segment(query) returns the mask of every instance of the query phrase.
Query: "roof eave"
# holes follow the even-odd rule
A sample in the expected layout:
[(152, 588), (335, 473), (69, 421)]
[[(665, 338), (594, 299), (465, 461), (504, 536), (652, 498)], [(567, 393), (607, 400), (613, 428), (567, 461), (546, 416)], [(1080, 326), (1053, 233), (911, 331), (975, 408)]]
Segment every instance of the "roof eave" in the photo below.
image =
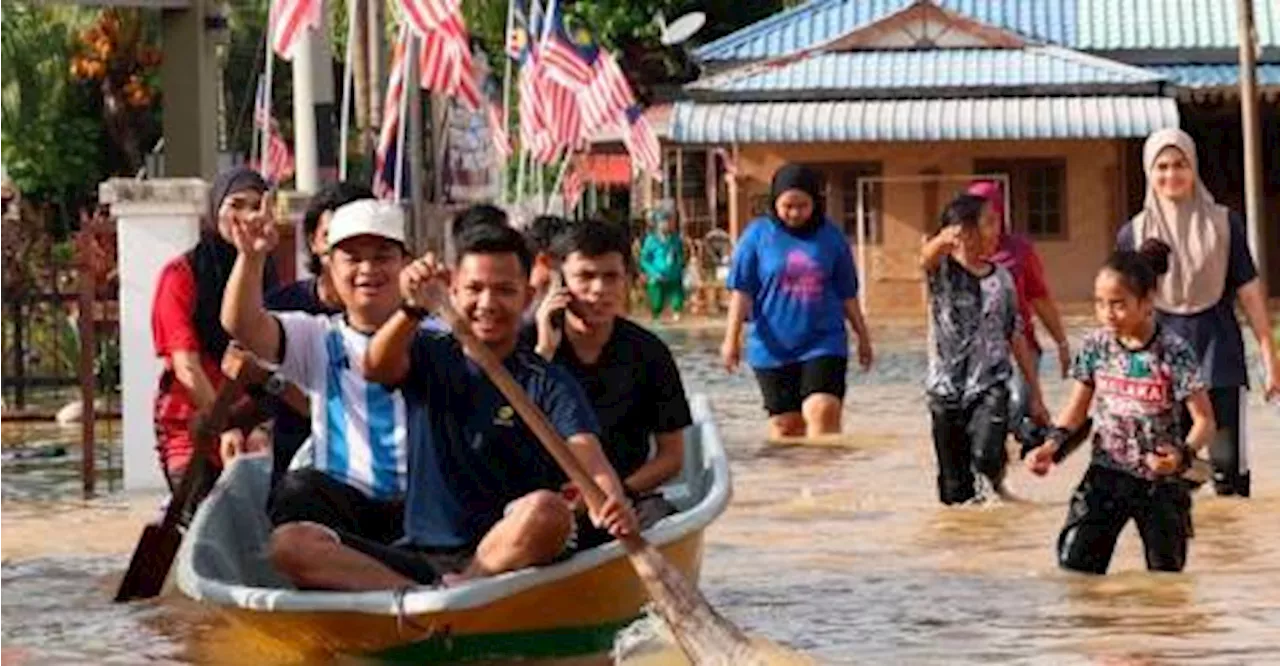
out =
[(715, 91), (691, 88), (687, 89), (689, 100), (702, 103), (800, 102), (807, 101), (838, 101), (957, 98), (1051, 97), (1092, 96), (1167, 96), (1169, 84), (1157, 81), (1143, 83), (1029, 85), (983, 86), (959, 86), (895, 88), (827, 88), (757, 91)]

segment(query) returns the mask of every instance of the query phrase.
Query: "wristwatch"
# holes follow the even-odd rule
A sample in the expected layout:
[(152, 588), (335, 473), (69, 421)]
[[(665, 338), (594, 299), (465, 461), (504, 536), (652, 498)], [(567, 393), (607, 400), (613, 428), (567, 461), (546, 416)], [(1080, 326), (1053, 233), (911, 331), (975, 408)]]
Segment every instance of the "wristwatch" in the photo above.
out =
[(262, 386), (264, 391), (268, 394), (274, 396), (281, 396), (286, 390), (289, 384), (287, 380), (277, 372), (273, 372), (263, 383)]

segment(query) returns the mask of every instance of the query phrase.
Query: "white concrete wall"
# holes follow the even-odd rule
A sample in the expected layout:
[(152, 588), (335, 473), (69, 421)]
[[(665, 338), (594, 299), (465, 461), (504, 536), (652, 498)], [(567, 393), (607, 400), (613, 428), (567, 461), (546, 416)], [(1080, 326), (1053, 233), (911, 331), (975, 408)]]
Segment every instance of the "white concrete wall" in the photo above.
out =
[(153, 410), (157, 383), (164, 364), (155, 355), (151, 328), (152, 304), (159, 272), (168, 261), (193, 246), (198, 238), (200, 218), (207, 204), (207, 184), (201, 179), (168, 179), (147, 181), (112, 179), (100, 185), (100, 200), (109, 204), (116, 219), (120, 282), (120, 318), (124, 485), (127, 490), (163, 489), (166, 485), (159, 467), (153, 421)]

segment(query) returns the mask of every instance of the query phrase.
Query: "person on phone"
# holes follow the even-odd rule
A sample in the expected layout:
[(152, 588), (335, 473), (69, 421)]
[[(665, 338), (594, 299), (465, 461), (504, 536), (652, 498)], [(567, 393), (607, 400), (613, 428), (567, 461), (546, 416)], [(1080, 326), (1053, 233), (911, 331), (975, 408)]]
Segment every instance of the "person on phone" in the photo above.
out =
[(631, 266), (627, 233), (620, 225), (595, 220), (572, 224), (552, 241), (551, 252), (562, 271), (562, 284), (554, 286), (537, 311), (537, 323), (521, 332), (525, 342), (544, 358), (566, 368), (584, 389), (601, 424), (601, 444), (635, 506), (642, 528), (675, 511), (659, 492), (659, 487), (679, 474), (684, 459), (684, 429), (693, 423), (689, 405), (671, 350), (655, 334), (624, 317), (626, 293)]
[(261, 284), (265, 259), (278, 241), (273, 221), (237, 220), (232, 235), (238, 253), (226, 290), (220, 321), (237, 341), (260, 359), (279, 366), (278, 375), (304, 390), (309, 400), (313, 457), (309, 465), (289, 470), (272, 490), (267, 513), (274, 527), (266, 556), (280, 573), (300, 587), (348, 589), (349, 585), (340, 555), (330, 556), (339, 534), (350, 534), (374, 543), (388, 544), (402, 537), (408, 458), (409, 425), (402, 393), (365, 379), (361, 365), (372, 336), (401, 306), (398, 279), (409, 257), (405, 243), (405, 216), (397, 204), (372, 200), (358, 200), (339, 207), (329, 221), (325, 245), (332, 283), (344, 308), (341, 314), (311, 314), (304, 312), (269, 312), (262, 301)]
[(1158, 239), (1147, 239), (1138, 252), (1121, 250), (1112, 254), (1095, 279), (1095, 313), (1102, 327), (1087, 335), (1072, 367), (1074, 383), (1069, 400), (1055, 421), (1056, 427), (1047, 442), (1027, 455), (1026, 466), (1037, 475), (1047, 474), (1067, 432), (1084, 422), (1092, 403), (1095, 423), (1092, 461), (1072, 498), (1056, 549), (1060, 567), (1087, 573), (1106, 574), (1120, 532), (1132, 518), (1143, 542), (1148, 570), (1180, 572), (1185, 566), (1191, 527), (1191, 498), (1188, 484), (1179, 478), (1215, 431), (1213, 410), (1193, 347), (1154, 317), (1158, 281), (1168, 271), (1170, 247)]
[(961, 195), (951, 202), (941, 217), (942, 229), (922, 246), (920, 263), (926, 274), (929, 302), (929, 367), (926, 385), (938, 471), (937, 482), (940, 501), (945, 504), (965, 503), (981, 497), (974, 469), (990, 483), (994, 492), (1001, 492), (1007, 463), (1005, 444), (1009, 428), (1009, 380), (1016, 362), (1030, 382), (1030, 412), (1040, 425), (1048, 422), (1036, 374), (1031, 372), (1033, 359), (1022, 331), (1013, 279), (1007, 270), (991, 262), (985, 253), (979, 228), (984, 202), (979, 196)]
[[(171, 490), (177, 487), (193, 458), (194, 442), (190, 426), (196, 412), (211, 406), (218, 390), (227, 381), (220, 364), (231, 340), (219, 321), (225, 286), (236, 259), (236, 250), (230, 241), (234, 224), (262, 224), (270, 215), (264, 206), (267, 184), (257, 172), (245, 167), (236, 167), (219, 173), (210, 187), (207, 212), (203, 218), (199, 241), (192, 249), (168, 262), (161, 270), (154, 295), (151, 321), (155, 351), (164, 361), (154, 408), (154, 421), (160, 465)], [(208, 461), (219, 470), (227, 458), (244, 451), (261, 449), (267, 445), (266, 431), (233, 427), (223, 433), (219, 451), (214, 451)], [(264, 283), (269, 289), (276, 281), (273, 262), (264, 259), (264, 275), (258, 289), (260, 298)], [(254, 410), (253, 402), (242, 398), (232, 410), (238, 414)]]
[[(428, 256), (415, 261), (402, 272), (400, 286), (405, 305), (375, 334), (361, 367), (367, 379), (400, 389), (405, 398), (412, 437), (404, 543), (392, 547), (344, 536), (312, 554), (336, 567), (345, 562), (349, 573), (341, 582), (348, 587), (393, 587), (442, 581), (446, 584), (551, 562), (571, 555), (584, 544), (577, 536), (596, 528), (617, 537), (638, 533), (638, 524), (621, 482), (600, 447), (598, 422), (582, 389), (563, 368), (553, 365), (518, 344), (521, 317), (533, 292), (528, 281), (533, 258), (521, 233), (509, 227), (480, 224), (458, 238), (456, 264), (449, 271)], [(570, 504), (560, 493), (567, 476), (499, 390), (453, 335), (419, 330), (418, 319), (447, 302), (457, 311), (476, 339), (501, 360), (510, 375), (566, 441), (571, 453), (608, 497), (603, 506), (590, 507), (588, 522), (576, 520)], [(339, 546), (360, 551), (359, 558)]]
[(1196, 145), (1190, 136), (1178, 128), (1156, 131), (1148, 138), (1142, 155), (1148, 190), (1142, 210), (1119, 230), (1117, 248), (1129, 250), (1140, 248), (1147, 239), (1158, 239), (1170, 246), (1169, 272), (1153, 293), (1156, 322), (1190, 342), (1201, 362), (1201, 372), (1208, 384), (1217, 426), (1210, 447), (1216, 493), (1248, 498), (1251, 490), (1247, 435), (1243, 423), (1249, 381), (1242, 330), (1235, 311), (1238, 302), (1257, 343), (1263, 371), (1264, 400), (1280, 399), (1280, 359), (1276, 352), (1266, 300), (1266, 289), (1249, 251), (1242, 217), (1217, 203), (1199, 177)]
[(849, 350), (846, 320), (857, 337), (857, 359), (864, 370), (869, 369), (874, 352), (858, 298), (859, 285), (851, 251), (844, 234), (826, 218), (820, 174), (806, 167), (790, 163), (777, 171), (772, 181), (772, 202), (768, 214), (750, 223), (735, 250), (726, 286), (731, 290), (728, 323), (720, 354), (727, 370), (734, 373), (741, 359), (744, 322), (750, 319), (746, 345), (747, 362), (755, 372), (769, 418), (770, 437), (815, 436), (840, 433)]
[(533, 324), (539, 307), (549, 293), (552, 287), (553, 276), (557, 275), (560, 269), (559, 263), (552, 251), (552, 244), (557, 236), (570, 226), (570, 222), (563, 217), (552, 215), (542, 215), (534, 218), (524, 232), (524, 236), (528, 244), (533, 257), (533, 263), (530, 272), (530, 285), (533, 290), (532, 302), (525, 314), (525, 324)]

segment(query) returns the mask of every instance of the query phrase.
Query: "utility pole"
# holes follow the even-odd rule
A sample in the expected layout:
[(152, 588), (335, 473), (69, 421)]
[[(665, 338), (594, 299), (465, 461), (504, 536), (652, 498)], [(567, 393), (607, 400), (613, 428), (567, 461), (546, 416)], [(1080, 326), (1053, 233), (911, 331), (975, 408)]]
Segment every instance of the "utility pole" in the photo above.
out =
[(1260, 275), (1267, 281), (1266, 232), (1262, 209), (1259, 103), (1256, 85), (1256, 64), (1257, 49), (1251, 0), (1237, 0), (1240, 72), (1240, 96), (1244, 160), (1245, 209), (1249, 245)]

